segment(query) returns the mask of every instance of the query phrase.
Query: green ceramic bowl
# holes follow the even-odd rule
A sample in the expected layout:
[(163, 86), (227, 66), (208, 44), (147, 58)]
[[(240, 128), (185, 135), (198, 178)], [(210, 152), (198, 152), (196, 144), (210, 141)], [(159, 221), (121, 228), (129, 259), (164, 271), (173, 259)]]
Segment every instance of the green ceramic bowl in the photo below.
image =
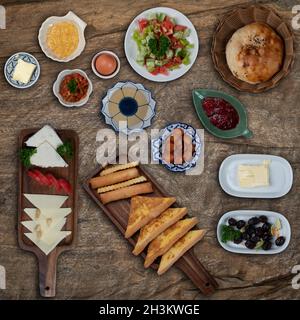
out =
[[(247, 116), (245, 108), (239, 100), (232, 96), (220, 91), (215, 90), (199, 89), (194, 89), (192, 93), (194, 106), (196, 110), (198, 116), (205, 129), (217, 137), (222, 138), (228, 139), (243, 136), (247, 138), (251, 138), (254, 134), (247, 128)], [(239, 122), (237, 126), (233, 129), (229, 130), (222, 130), (218, 128), (211, 123), (204, 110), (202, 106), (202, 101), (207, 97), (212, 97), (221, 98), (225, 100), (231, 104), (235, 108), (238, 113), (239, 117)]]

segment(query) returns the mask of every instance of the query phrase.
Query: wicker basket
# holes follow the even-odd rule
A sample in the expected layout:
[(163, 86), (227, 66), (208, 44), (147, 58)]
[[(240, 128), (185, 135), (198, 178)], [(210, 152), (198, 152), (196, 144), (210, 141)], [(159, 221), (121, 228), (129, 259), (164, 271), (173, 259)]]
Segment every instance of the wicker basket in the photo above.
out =
[[(262, 92), (270, 89), (276, 86), (282, 78), (284, 78), (290, 71), (293, 64), (295, 55), (294, 50), (294, 39), (293, 34), (285, 22), (272, 10), (264, 6), (256, 5), (245, 8), (239, 8), (229, 13), (219, 24), (213, 37), (211, 52), (214, 65), (216, 69), (224, 80), (232, 86), (241, 91), (256, 93)], [(225, 50), (227, 43), (235, 31), (240, 28), (254, 22), (258, 22), (265, 23), (272, 27), (283, 40), (285, 49), (284, 55), (284, 59), (281, 70), (277, 73), (269, 80), (265, 82), (257, 84), (250, 84), (241, 80), (240, 80), (233, 75), (228, 67), (226, 59)]]

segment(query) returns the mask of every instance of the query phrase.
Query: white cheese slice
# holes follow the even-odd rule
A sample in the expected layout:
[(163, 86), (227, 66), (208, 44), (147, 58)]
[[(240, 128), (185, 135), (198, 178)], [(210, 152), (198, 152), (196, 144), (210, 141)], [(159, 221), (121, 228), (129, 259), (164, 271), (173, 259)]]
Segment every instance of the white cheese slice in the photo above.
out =
[(21, 224), (27, 228), (30, 231), (38, 236), (39, 233), (39, 237), (42, 241), (45, 235), (49, 232), (54, 232), (61, 231), (66, 222), (66, 218), (62, 218), (58, 219), (48, 218), (49, 219), (45, 219), (38, 221), (40, 222), (32, 221), (22, 221)]
[(63, 144), (62, 140), (59, 137), (54, 129), (49, 125), (46, 125), (38, 131), (25, 142), (25, 144), (29, 147), (37, 147), (46, 141), (55, 149), (59, 146)]
[(72, 212), (71, 208), (63, 208), (51, 209), (47, 209), (41, 208), (43, 209), (33, 208), (25, 208), (24, 211), (31, 219), (37, 222), (51, 218), (54, 219), (59, 219), (64, 218)]
[(28, 84), (31, 78), (33, 73), (36, 68), (36, 65), (33, 64), (25, 61), (21, 59), (18, 59), (17, 64), (14, 70), (12, 78), (13, 80), (18, 81), (24, 84)]
[(46, 141), (39, 145), (36, 149), (36, 153), (33, 154), (30, 159), (31, 164), (36, 166), (45, 168), (52, 167), (67, 167), (68, 165), (64, 160), (50, 144)]
[(25, 197), (36, 207), (40, 209), (55, 209), (60, 208), (63, 204), (68, 198), (68, 196), (49, 195), (39, 194), (24, 194)]
[(37, 246), (47, 255), (66, 237), (71, 234), (71, 231), (60, 231), (56, 233), (50, 233), (47, 237), (47, 238), (42, 240), (36, 237), (36, 234), (30, 233), (23, 233)]
[(239, 165), (238, 170), (238, 175), (239, 183), (240, 187), (245, 188), (261, 187), (265, 187), (269, 186), (269, 167), (270, 161), (266, 160), (264, 160), (262, 164), (256, 165)]

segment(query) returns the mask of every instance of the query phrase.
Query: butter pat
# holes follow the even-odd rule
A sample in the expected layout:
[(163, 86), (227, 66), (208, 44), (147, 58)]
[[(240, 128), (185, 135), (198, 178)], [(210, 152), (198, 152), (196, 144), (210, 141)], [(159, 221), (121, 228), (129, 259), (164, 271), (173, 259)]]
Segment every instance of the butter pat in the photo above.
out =
[(270, 161), (268, 160), (264, 160), (262, 164), (258, 165), (239, 165), (238, 170), (238, 174), (239, 186), (243, 188), (264, 187), (270, 186), (269, 185), (269, 167)]
[(18, 61), (16, 67), (15, 67), (12, 79), (16, 81), (18, 81), (24, 84), (28, 84), (28, 83), (30, 80), (35, 69), (36, 69), (36, 65), (26, 62), (21, 59), (18, 59)]

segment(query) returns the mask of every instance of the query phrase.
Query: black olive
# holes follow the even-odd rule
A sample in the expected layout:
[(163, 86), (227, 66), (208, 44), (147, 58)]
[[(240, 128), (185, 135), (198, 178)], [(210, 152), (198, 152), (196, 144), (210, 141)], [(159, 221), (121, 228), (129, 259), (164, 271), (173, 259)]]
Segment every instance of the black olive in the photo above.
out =
[(242, 233), (238, 238), (234, 239), (234, 243), (236, 244), (240, 244), (243, 240)]
[(262, 246), (262, 249), (268, 251), (266, 250), (270, 250), (272, 246), (272, 243), (269, 241), (265, 241)]
[(270, 232), (271, 226), (272, 225), (267, 222), (263, 224), (262, 227), (263, 232)]
[(250, 240), (256, 244), (256, 243), (260, 241), (260, 238), (254, 234), (254, 236), (252, 236)]
[(275, 242), (276, 246), (282, 246), (285, 242), (285, 237), (281, 236), (277, 238)]
[(239, 220), (236, 225), (236, 226), (238, 229), (242, 229), (246, 224), (245, 221), (241, 220)]
[(256, 245), (255, 243), (249, 240), (245, 242), (245, 246), (249, 249), (254, 249)]
[(255, 225), (259, 223), (260, 222), (259, 218), (255, 217), (252, 218), (248, 220), (248, 225)]
[(259, 217), (260, 222), (264, 223), (268, 222), (268, 218), (265, 216), (263, 215)]
[(228, 224), (231, 226), (236, 226), (237, 222), (236, 219), (232, 218), (231, 217), (228, 221)]
[(243, 234), (242, 232), (242, 236), (243, 240), (250, 240), (250, 235), (248, 233), (244, 232)]
[(269, 235), (269, 233), (264, 233), (262, 237), (262, 238), (264, 241), (268, 241), (272, 240), (272, 236)]
[(261, 238), (263, 236), (263, 232), (262, 227), (257, 227), (255, 230), (255, 234), (259, 237)]
[(249, 234), (255, 233), (255, 227), (251, 225), (247, 225), (245, 228), (245, 232)]

